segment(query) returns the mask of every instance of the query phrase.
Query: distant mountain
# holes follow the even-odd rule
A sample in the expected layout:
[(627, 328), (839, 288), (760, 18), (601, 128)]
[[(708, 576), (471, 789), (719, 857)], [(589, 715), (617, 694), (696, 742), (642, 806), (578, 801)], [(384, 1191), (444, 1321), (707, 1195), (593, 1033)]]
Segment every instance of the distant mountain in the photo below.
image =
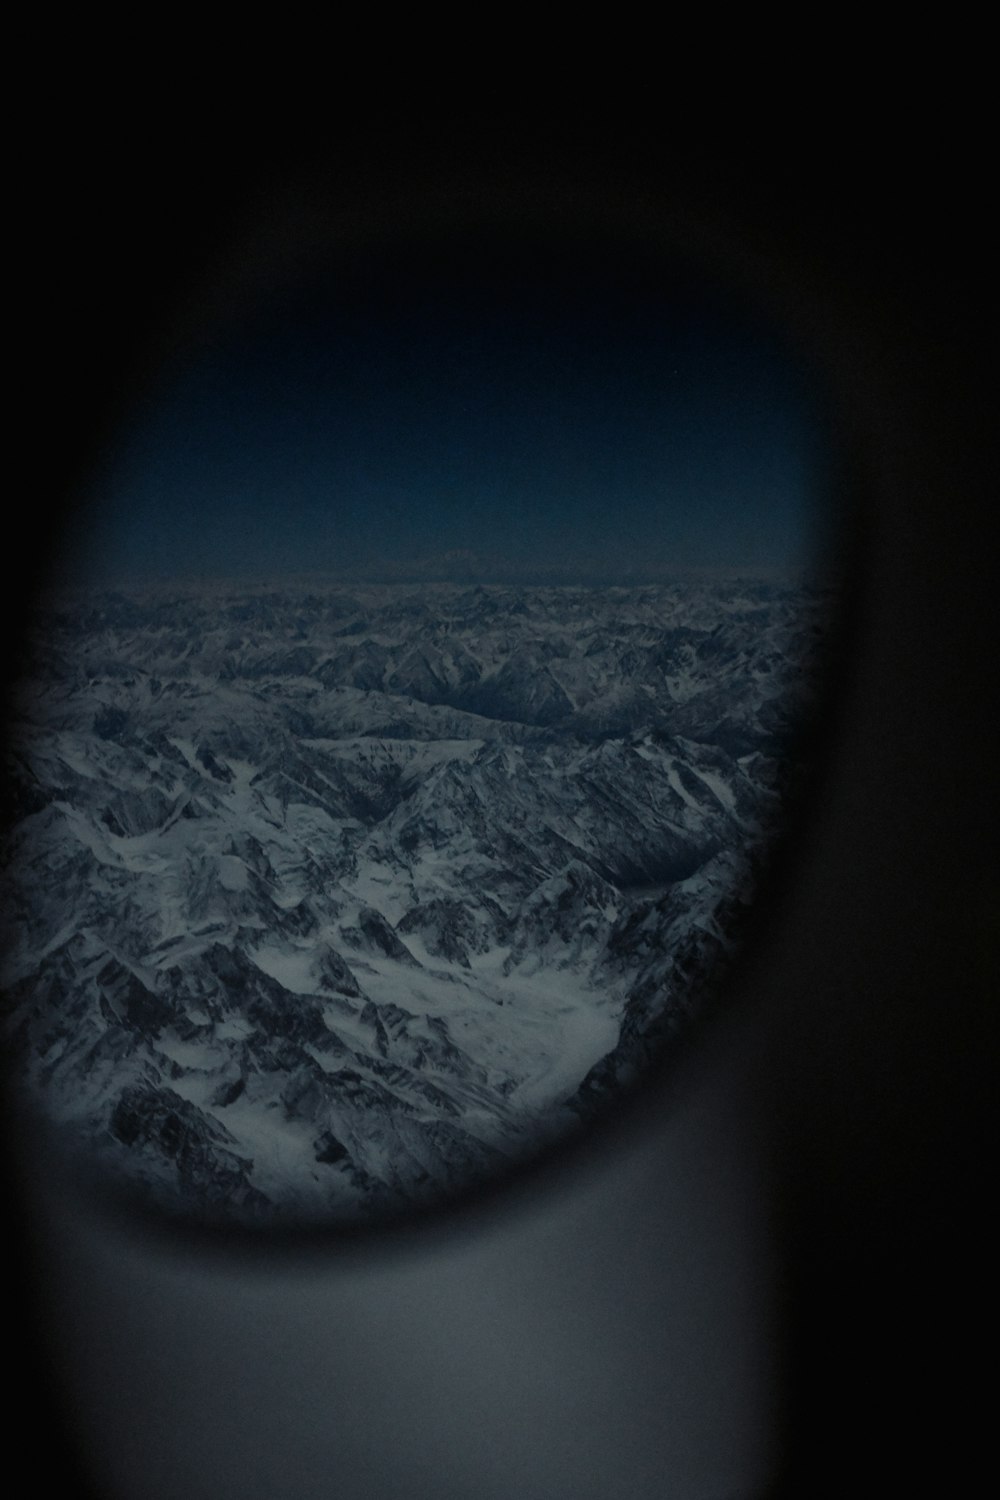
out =
[(779, 585), (707, 582), (620, 588), (428, 585), (284, 586), (69, 594), (48, 609), (21, 694), (10, 781), (16, 816), (7, 838), (4, 881), (12, 922), (4, 972), (7, 1035), (26, 1087), (60, 1128), (163, 1203), (218, 1217), (372, 1216), (456, 1189), (515, 1160), (600, 1110), (681, 1027), (737, 930), (750, 870), (779, 808), (825, 617), (820, 598)]

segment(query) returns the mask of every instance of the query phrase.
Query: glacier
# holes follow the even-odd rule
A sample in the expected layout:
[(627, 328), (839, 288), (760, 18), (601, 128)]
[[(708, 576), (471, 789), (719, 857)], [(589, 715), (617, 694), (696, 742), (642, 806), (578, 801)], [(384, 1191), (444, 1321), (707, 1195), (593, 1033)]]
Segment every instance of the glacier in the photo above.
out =
[(4, 1038), (18, 1088), (66, 1143), (164, 1209), (224, 1222), (367, 1221), (449, 1196), (494, 1176), (599, 1116), (697, 1015), (744, 926), (756, 872), (802, 764), (800, 730), (814, 698), (829, 601), (821, 589), (749, 579), (680, 579), (618, 586), (474, 585), (292, 581), (63, 590), (40, 609), (18, 695), (7, 770), (13, 816), (4, 838)]

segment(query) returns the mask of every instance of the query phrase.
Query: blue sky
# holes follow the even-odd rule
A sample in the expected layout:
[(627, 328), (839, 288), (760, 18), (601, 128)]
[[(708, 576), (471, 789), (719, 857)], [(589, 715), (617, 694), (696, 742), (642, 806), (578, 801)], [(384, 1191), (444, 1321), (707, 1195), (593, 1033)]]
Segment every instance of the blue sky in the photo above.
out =
[(483, 242), (412, 252), (403, 247), (268, 296), (240, 321), (210, 328), (137, 407), (81, 505), (68, 545), (71, 567), (82, 581), (120, 582), (205, 576), (245, 577), (311, 571), (378, 576), (431, 569), (440, 554), (467, 551), (486, 577), (552, 572), (617, 576), (692, 568), (792, 570), (809, 560), (823, 521), (827, 460), (817, 393), (773, 331), (702, 276), (619, 246), (507, 246)]

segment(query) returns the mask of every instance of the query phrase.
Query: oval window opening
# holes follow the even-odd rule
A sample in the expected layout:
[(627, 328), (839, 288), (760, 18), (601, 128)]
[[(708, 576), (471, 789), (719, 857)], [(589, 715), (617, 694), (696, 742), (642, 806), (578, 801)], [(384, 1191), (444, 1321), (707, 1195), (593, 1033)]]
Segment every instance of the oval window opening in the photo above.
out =
[(803, 761), (799, 744), (829, 610), (821, 577), (829, 455), (816, 392), (774, 334), (698, 271), (611, 243), (512, 245), (470, 237), (457, 246), (384, 251), (268, 296), (203, 337), (136, 414), (88, 495), (37, 616), (10, 743), (13, 819), (6, 836), (7, 937), (3, 971), (8, 1049), (22, 1091), (67, 1145), (162, 1209), (201, 1221), (261, 1225), (374, 1223), (493, 1180), (604, 1115), (703, 1008), (724, 954), (740, 940), (751, 883)]

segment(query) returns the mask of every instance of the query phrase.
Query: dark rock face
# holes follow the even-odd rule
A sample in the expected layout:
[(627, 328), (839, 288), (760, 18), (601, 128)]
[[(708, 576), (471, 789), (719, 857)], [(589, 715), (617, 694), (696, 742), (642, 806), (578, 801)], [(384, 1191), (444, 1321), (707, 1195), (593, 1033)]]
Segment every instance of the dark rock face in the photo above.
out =
[(166, 1206), (224, 1218), (371, 1217), (460, 1189), (597, 1114), (663, 1055), (716, 986), (721, 960), (741, 936), (754, 860), (796, 775), (821, 605), (795, 590), (740, 582), (617, 589), (434, 586), (129, 594), (62, 602), (43, 626), (15, 740), (3, 878), (11, 934), (4, 974), (7, 1040), (30, 1097), (96, 1154)]
[(695, 1008), (702, 1008), (718, 991), (725, 974), (724, 958), (738, 945), (748, 925), (753, 872), (751, 860), (744, 859), (738, 866), (734, 863), (722, 873), (722, 897), (707, 903), (696, 879), (676, 888), (658, 902), (636, 910), (613, 933), (607, 947), (625, 972), (639, 974), (626, 995), (617, 1045), (591, 1068), (567, 1106), (590, 1120), (624, 1091), (633, 1088), (668, 1052), (672, 1043), (683, 1035), (685, 1021)]
[(481, 929), (466, 906), (456, 899), (439, 898), (413, 906), (398, 923), (397, 931), (403, 934), (419, 934), (429, 952), (451, 963), (458, 963), (468, 970), (470, 966), (469, 949), (477, 950), (481, 943)]
[(165, 1170), (168, 1182), (173, 1176), (180, 1194), (186, 1200), (202, 1204), (214, 1202), (218, 1193), (223, 1192), (244, 1212), (257, 1212), (266, 1206), (266, 1199), (248, 1181), (252, 1163), (231, 1149), (235, 1142), (229, 1132), (169, 1088), (133, 1088), (124, 1089), (111, 1113), (108, 1130), (115, 1141), (141, 1155), (146, 1168)]
[(365, 907), (359, 912), (357, 926), (341, 929), (344, 939), (362, 951), (378, 954), (413, 967), (419, 967), (418, 963), (383, 916), (373, 908)]

